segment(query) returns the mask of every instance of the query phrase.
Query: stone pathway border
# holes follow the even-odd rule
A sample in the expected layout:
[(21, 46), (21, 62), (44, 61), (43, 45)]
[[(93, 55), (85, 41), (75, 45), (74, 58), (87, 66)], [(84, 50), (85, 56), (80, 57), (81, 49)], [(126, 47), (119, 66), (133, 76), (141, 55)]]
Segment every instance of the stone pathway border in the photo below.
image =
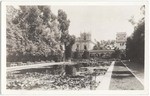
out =
[(76, 63), (70, 62), (54, 62), (52, 63), (48, 63), (34, 64), (30, 65), (18, 66), (11, 67), (7, 67), (7, 72), (19, 70), (28, 69), (34, 68), (38, 68), (46, 66), (55, 65), (72, 65)]
[(96, 90), (109, 90), (109, 87), (111, 79), (112, 72), (114, 67), (115, 61), (113, 61), (110, 66), (108, 70), (102, 79), (100, 84), (99, 85)]

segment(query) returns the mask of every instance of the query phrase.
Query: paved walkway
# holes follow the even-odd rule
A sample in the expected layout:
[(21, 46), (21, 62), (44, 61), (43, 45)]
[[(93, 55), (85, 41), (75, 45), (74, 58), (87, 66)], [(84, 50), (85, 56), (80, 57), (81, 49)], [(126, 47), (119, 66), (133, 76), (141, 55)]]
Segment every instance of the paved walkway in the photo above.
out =
[(144, 86), (143, 85), (133, 73), (130, 69), (129, 71), (129, 68), (122, 63), (123, 62), (117, 61), (114, 66), (113, 72), (112, 73), (111, 80), (109, 88), (111, 90), (143, 90), (144, 88)]
[(115, 62), (114, 60), (111, 64), (111, 65), (108, 70), (106, 74), (105, 75), (101, 77), (99, 76), (100, 77), (96, 79), (102, 82), (100, 84), (97, 88), (97, 90), (109, 90), (109, 87), (111, 79), (112, 71), (114, 67)]

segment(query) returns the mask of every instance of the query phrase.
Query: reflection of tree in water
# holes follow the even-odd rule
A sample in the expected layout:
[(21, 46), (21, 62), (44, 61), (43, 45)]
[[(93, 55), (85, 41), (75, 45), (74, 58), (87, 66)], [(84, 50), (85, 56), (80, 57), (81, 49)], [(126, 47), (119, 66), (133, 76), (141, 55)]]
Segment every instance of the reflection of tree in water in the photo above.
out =
[[(7, 73), (7, 89), (23, 89), (30, 90), (34, 89), (53, 90), (64, 90), (68, 89), (71, 90), (75, 90), (86, 89), (95, 90), (99, 84), (99, 82), (95, 80), (97, 76), (104, 75), (106, 72), (110, 64), (109, 63), (111, 62), (105, 62), (103, 68), (107, 67), (106, 68), (105, 70), (99, 69), (93, 69), (100, 66), (102, 66), (102, 62), (98, 63), (98, 61), (92, 64), (93, 65), (89, 64), (91, 62), (89, 61), (84, 62), (86, 63), (81, 62), (81, 64), (73, 65), (61, 65), (47, 66), (43, 68), (26, 69), (19, 71), (18, 71), (11, 73)], [(93, 68), (92, 70), (90, 69)], [(82, 70), (85, 69), (87, 70)]]

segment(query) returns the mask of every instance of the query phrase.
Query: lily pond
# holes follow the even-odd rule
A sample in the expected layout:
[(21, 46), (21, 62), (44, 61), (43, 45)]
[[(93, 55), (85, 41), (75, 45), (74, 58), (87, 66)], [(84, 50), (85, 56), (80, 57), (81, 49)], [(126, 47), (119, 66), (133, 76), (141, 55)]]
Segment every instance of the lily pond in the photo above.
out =
[(6, 87), (7, 89), (16, 90), (96, 90), (96, 89), (100, 84), (102, 79), (106, 73), (108, 69), (111, 64), (111, 61), (85, 61), (79, 62), (78, 60), (77, 64), (71, 65), (56, 65), (46, 66), (38, 68), (32, 68), (19, 70), (15, 71), (7, 72), (7, 83)]

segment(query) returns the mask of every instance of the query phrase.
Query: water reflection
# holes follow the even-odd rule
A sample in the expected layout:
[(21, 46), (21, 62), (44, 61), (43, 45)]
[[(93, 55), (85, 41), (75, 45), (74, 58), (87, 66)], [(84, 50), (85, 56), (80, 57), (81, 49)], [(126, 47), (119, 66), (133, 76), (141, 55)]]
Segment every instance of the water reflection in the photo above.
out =
[(25, 89), (30, 90), (34, 89), (53, 90), (67, 90), (67, 89), (71, 90), (88, 89), (95, 90), (99, 84), (101, 82), (96, 79), (98, 77), (96, 76), (104, 75), (110, 65), (110, 62), (96, 63), (91, 64), (90, 62), (84, 63), (86, 62), (81, 62), (80, 64), (70, 65), (59, 65), (47, 66), (40, 68), (36, 68), (20, 70), (12, 72), (8, 72), (7, 75), (7, 89)]

